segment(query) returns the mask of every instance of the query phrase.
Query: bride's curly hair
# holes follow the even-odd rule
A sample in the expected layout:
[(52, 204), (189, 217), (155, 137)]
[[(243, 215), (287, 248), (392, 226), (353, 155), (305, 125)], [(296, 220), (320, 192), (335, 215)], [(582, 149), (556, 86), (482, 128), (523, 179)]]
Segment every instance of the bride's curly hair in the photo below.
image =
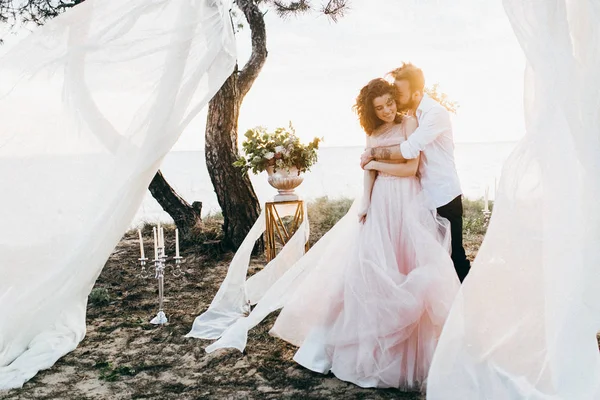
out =
[[(359, 118), (360, 124), (365, 131), (367, 135), (371, 135), (375, 130), (385, 122), (376, 116), (375, 110), (373, 104), (373, 100), (378, 97), (382, 96), (389, 93), (395, 101), (398, 106), (399, 102), (399, 94), (395, 85), (381, 78), (377, 78), (372, 80), (365, 86), (361, 90), (356, 99), (356, 103), (353, 107), (354, 111), (358, 114)], [(396, 124), (402, 122), (402, 114), (397, 113), (395, 120)]]

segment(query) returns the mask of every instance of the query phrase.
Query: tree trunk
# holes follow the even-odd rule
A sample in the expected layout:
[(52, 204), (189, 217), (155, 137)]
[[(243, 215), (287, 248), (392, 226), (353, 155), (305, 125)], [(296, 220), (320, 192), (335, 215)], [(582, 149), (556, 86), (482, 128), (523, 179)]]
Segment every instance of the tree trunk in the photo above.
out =
[(179, 231), (181, 240), (185, 242), (189, 240), (192, 229), (197, 221), (201, 219), (201, 214), (202, 202), (195, 202), (191, 205), (178, 195), (175, 191), (164, 178), (160, 170), (159, 170), (149, 185), (149, 190), (153, 196), (161, 206), (173, 219)]
[[(238, 159), (237, 132), (240, 106), (245, 96), (252, 86), (266, 60), (267, 55), (266, 42), (266, 31), (263, 14), (254, 0), (236, 0), (237, 5), (243, 13), (251, 29), (252, 51), (250, 58), (242, 70), (238, 71), (237, 67), (209, 103), (209, 107), (206, 127), (205, 152), (207, 168), (224, 218), (224, 240), (221, 248), (237, 249), (240, 245), (260, 214), (260, 205), (248, 176), (232, 165)], [(200, 211), (189, 205), (174, 192), (159, 172), (150, 185), (151, 192), (166, 212), (170, 214), (184, 237), (188, 238), (191, 228), (200, 217)], [(262, 247), (261, 242), (258, 248)]]
[(223, 228), (225, 236), (224, 247), (237, 249), (260, 214), (260, 204), (247, 174), (242, 174), (241, 170), (233, 165), (238, 155), (237, 138), (238, 118), (241, 101), (238, 90), (238, 74), (237, 67), (210, 102), (207, 119), (205, 149), (207, 168), (223, 214), (224, 220)]
[(259, 215), (260, 205), (248, 176), (232, 165), (238, 157), (237, 135), (239, 111), (243, 99), (252, 86), (266, 60), (267, 55), (266, 42), (266, 32), (263, 15), (255, 0), (236, 0), (237, 5), (243, 13), (251, 29), (252, 53), (247, 63), (239, 73), (237, 67), (210, 102), (207, 117), (205, 151), (207, 168), (223, 214), (225, 239), (224, 246), (235, 249), (239, 247)]

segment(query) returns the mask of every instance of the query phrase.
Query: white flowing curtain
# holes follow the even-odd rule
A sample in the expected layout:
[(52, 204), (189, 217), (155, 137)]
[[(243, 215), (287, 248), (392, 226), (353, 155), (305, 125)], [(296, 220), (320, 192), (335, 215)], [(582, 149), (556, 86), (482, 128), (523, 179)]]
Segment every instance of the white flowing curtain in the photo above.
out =
[(600, 399), (600, 358), (596, 336), (600, 326), (600, 208), (597, 203), (600, 199), (600, 3), (596, 0), (504, 0), (505, 9), (527, 59), (525, 79), (525, 110), (527, 134), (504, 166), (491, 222), (470, 274), (464, 283), (448, 319), (435, 355), (428, 382), (427, 399)]
[[(42, 27), (0, 59), (0, 224), (0, 390), (17, 387), (76, 347), (85, 335), (86, 298), (107, 258), (130, 223), (159, 164), (188, 123), (209, 100), (231, 72), (235, 62), (235, 47), (229, 14), (230, 0), (88, 0)], [(526, 99), (527, 134), (504, 167), (494, 211), (486, 239), (448, 319), (431, 369), (427, 397), (433, 399), (600, 399), (600, 358), (596, 336), (600, 323), (600, 208), (596, 203), (600, 195), (600, 4), (596, 0), (504, 0), (505, 8), (527, 58)]]
[[(208, 353), (221, 348), (232, 347), (244, 351), (247, 343), (248, 331), (259, 323), (270, 313), (282, 307), (288, 297), (302, 279), (297, 279), (307, 268), (307, 259), (314, 263), (314, 256), (310, 253), (304, 257), (306, 243), (309, 238), (309, 224), (306, 204), (303, 208), (303, 221), (290, 239), (275, 258), (268, 263), (262, 270), (248, 278), (247, 274), (252, 251), (256, 242), (262, 235), (266, 228), (265, 209), (260, 215), (234, 256), (228, 268), (227, 275), (207, 310), (195, 318), (192, 328), (186, 336), (205, 339), (221, 339), (206, 348)], [(295, 215), (297, 207), (294, 203), (289, 205), (281, 204), (276, 207), (279, 217)], [(325, 237), (318, 242), (326, 242)], [(251, 311), (252, 304), (256, 306)]]
[(87, 297), (105, 262), (131, 221), (162, 159), (188, 124), (207, 103), (233, 70), (235, 63), (235, 44), (229, 11), (232, 0), (88, 0), (40, 28), (15, 47), (0, 60), (0, 227), (0, 390), (19, 387), (41, 369), (48, 368), (59, 358), (76, 347), (84, 336)]

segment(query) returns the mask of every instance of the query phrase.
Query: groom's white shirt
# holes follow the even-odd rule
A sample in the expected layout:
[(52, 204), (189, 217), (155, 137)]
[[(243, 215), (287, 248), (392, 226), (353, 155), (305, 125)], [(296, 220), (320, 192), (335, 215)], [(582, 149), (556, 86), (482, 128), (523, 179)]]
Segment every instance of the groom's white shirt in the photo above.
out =
[(462, 193), (454, 159), (454, 145), (452, 129), (449, 112), (441, 105), (425, 93), (416, 111), (416, 116), (419, 126), (409, 138), (400, 145), (402, 155), (406, 159), (414, 159), (421, 153), (419, 172), (423, 189), (432, 204), (436, 208), (447, 204)]

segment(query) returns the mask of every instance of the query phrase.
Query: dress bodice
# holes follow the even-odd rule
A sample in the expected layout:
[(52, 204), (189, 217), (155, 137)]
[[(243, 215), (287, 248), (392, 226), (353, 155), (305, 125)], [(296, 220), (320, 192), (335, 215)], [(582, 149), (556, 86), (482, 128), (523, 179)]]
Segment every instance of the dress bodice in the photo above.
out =
[[(399, 124), (395, 124), (389, 127), (384, 129), (380, 132), (377, 131), (368, 138), (368, 143), (369, 147), (384, 147), (397, 145), (399, 146), (402, 142), (406, 140), (405, 133), (404, 124), (403, 123)], [(378, 177), (399, 178), (396, 176), (381, 172), (379, 172)]]
[(387, 128), (382, 129), (381, 132), (377, 131), (372, 134), (368, 140), (369, 147), (382, 147), (394, 145), (399, 145), (405, 140), (404, 125), (403, 123), (399, 124), (395, 124)]

